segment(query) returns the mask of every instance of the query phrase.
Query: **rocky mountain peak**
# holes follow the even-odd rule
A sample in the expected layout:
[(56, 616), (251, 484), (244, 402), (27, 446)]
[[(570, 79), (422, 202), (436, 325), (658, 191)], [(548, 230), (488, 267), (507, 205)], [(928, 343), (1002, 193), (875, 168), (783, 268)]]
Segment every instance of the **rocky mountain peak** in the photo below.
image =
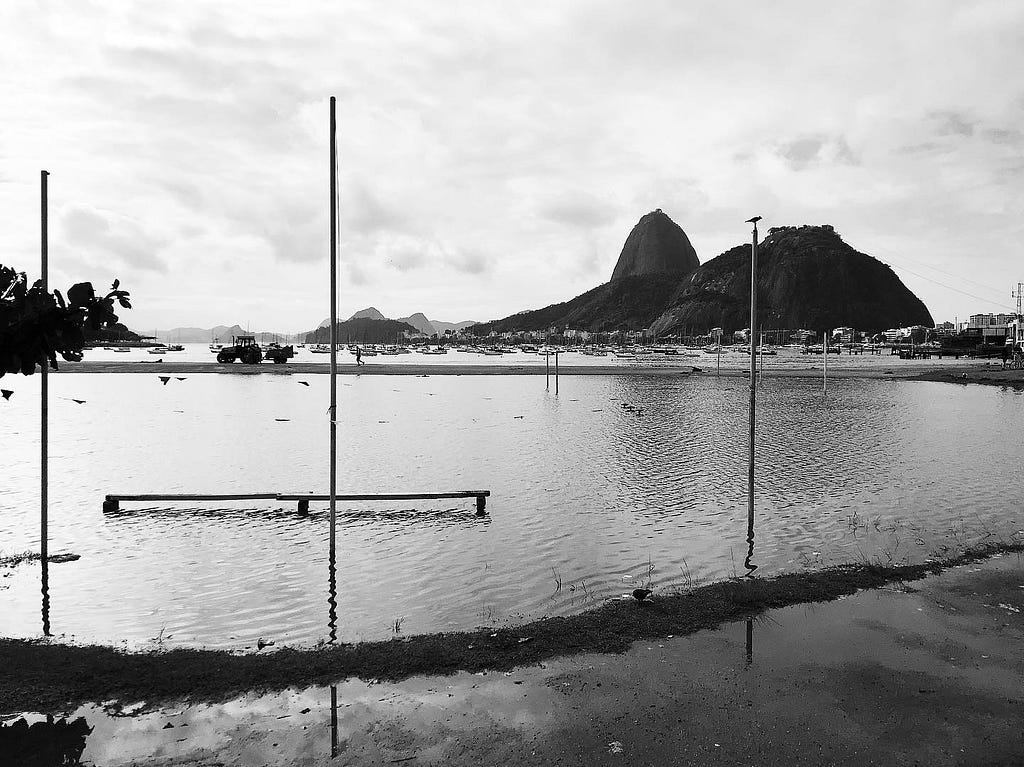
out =
[(683, 229), (661, 210), (657, 209), (641, 217), (627, 237), (610, 279), (615, 280), (626, 277), (656, 274), (669, 274), (683, 277), (695, 271), (700, 264), (694, 249)]

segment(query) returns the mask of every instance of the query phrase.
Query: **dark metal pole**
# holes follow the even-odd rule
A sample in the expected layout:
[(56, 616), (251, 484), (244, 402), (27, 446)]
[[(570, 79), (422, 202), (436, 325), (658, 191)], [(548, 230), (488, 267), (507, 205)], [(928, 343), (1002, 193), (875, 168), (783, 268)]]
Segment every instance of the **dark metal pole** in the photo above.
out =
[(555, 351), (555, 370), (556, 388), (555, 392), (557, 396), (559, 392), (559, 352)]
[[(48, 372), (49, 360), (47, 355), (41, 362), (41, 492), (40, 543), (43, 628), (44, 635), (49, 635), (48, 552)], [(41, 170), (41, 283), (44, 291), (48, 291), (48, 172)]]
[(748, 478), (748, 536), (752, 539), (754, 527), (754, 482), (755, 460), (755, 421), (756, 399), (756, 371), (758, 330), (757, 315), (757, 261), (758, 241), (757, 222), (760, 217), (756, 217), (749, 221), (753, 224), (753, 235), (751, 251), (751, 285), (750, 308), (750, 370), (749, 393), (749, 455)]
[(336, 550), (337, 434), (337, 318), (336, 314), (337, 296), (337, 158), (336, 131), (336, 99), (332, 96), (330, 100), (330, 338), (331, 348), (330, 371), (330, 478), (329, 482), (330, 506), (330, 527), (329, 552), (331, 567), (335, 565)]

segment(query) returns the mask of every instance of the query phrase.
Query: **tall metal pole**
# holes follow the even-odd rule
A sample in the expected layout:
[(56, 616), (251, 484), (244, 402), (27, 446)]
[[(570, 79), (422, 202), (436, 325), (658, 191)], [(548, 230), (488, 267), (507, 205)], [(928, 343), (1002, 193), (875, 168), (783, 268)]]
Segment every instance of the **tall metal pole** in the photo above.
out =
[(717, 339), (716, 343), (717, 347), (717, 361), (716, 376), (720, 376), (721, 348), (722, 331), (718, 327), (716, 335)]
[(752, 542), (754, 530), (754, 482), (755, 460), (755, 420), (757, 379), (756, 374), (758, 329), (757, 314), (757, 264), (758, 242), (757, 222), (761, 217), (755, 217), (748, 221), (753, 224), (751, 255), (750, 333), (750, 370), (749, 393), (749, 453), (748, 476), (748, 539)]
[(330, 339), (331, 347), (330, 370), (330, 476), (329, 484), (330, 518), (330, 562), (333, 569), (335, 565), (336, 545), (337, 438), (337, 323), (336, 309), (337, 301), (337, 200), (336, 100), (333, 95), (330, 99)]
[[(43, 602), (42, 606), (44, 635), (49, 635), (48, 554), (48, 372), (49, 360), (46, 356), (41, 362), (41, 476), (40, 496), (41, 504), (40, 529), (41, 586)], [(48, 291), (48, 171), (41, 170), (41, 282), (43, 291)]]

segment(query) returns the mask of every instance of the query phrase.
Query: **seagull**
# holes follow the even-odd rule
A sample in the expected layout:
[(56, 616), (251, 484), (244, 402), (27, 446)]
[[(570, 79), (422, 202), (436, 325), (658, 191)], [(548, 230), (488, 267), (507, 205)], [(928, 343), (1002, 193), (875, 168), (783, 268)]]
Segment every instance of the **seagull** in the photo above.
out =
[(159, 376), (160, 381), (161, 380), (162, 384), (166, 386), (166, 385), (169, 381), (171, 377), (169, 376)]
[(760, 221), (762, 217), (758, 216), (756, 216), (752, 218), (747, 220), (746, 222), (755, 224), (755, 226), (758, 221)]
[(299, 384), (305, 386), (309, 387), (309, 383), (305, 381), (298, 381)]
[(9, 400), (13, 393), (13, 390), (0, 389), (0, 393), (4, 400)]
[(176, 380), (181, 381), (187, 380), (186, 377), (177, 377)]
[(652, 590), (648, 588), (637, 588), (632, 591), (632, 595), (636, 600), (641, 602), (651, 595)]

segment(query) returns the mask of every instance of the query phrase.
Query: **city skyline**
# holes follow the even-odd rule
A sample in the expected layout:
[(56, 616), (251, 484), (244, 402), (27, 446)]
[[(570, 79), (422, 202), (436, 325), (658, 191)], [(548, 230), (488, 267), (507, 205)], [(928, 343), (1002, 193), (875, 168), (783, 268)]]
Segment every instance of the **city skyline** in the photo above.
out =
[(1010, 293), (1024, 276), (1016, 250), (1022, 238), (1024, 75), (1024, 8), (997, 3), (865, 4), (840, 9), (789, 1), (757, 16), (743, 3), (627, 6), (598, 2), (512, 7), (494, 3), (424, 6), (298, 3), (294, 7), (226, 2), (191, 9), (154, 1), (125, 8), (103, 2), (0, 10), (5, 52), (0, 201), (9, 222), (0, 233), (0, 261), (37, 276), (39, 169), (50, 170), (51, 287), (119, 278), (135, 300), (123, 320), (135, 329), (243, 323), (290, 333), (314, 328), (327, 314), (327, 98), (338, 95), (341, 192), (340, 317), (372, 305), (391, 317), (423, 311), (430, 319), (487, 321), (569, 299), (608, 280), (628, 231), (643, 214), (660, 207), (686, 231), (702, 263), (745, 241), (750, 214), (763, 215), (762, 227), (831, 223), (849, 245), (890, 265), (939, 322), (1016, 308)]

